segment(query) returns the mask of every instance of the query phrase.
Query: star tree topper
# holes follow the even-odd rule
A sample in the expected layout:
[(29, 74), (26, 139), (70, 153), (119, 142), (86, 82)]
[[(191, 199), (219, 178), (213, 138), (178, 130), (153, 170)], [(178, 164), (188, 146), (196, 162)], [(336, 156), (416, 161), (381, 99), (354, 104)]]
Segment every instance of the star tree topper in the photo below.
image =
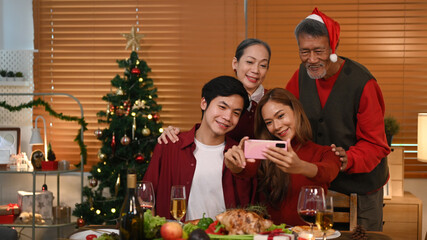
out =
[(144, 36), (144, 34), (141, 34), (136, 31), (135, 26), (132, 26), (131, 31), (130, 33), (123, 33), (122, 36), (126, 38), (127, 42), (126, 48), (124, 49), (129, 49), (127, 48), (132, 47), (132, 51), (138, 50), (139, 48), (139, 42)]

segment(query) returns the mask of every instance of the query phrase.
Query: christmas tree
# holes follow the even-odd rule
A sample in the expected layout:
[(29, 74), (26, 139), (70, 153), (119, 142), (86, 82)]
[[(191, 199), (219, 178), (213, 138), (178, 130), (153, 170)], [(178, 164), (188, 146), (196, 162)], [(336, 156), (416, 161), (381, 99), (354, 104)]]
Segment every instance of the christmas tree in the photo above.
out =
[(126, 192), (126, 175), (128, 169), (135, 169), (139, 180), (141, 180), (147, 168), (158, 137), (161, 131), (162, 124), (159, 120), (159, 113), (161, 106), (156, 103), (157, 91), (152, 80), (146, 75), (151, 71), (146, 62), (138, 58), (137, 50), (141, 34), (136, 33), (133, 26), (130, 34), (122, 34), (128, 39), (127, 49), (130, 45), (133, 50), (128, 59), (117, 60), (118, 66), (125, 69), (123, 77), (116, 75), (111, 81), (111, 85), (117, 90), (102, 97), (108, 104), (107, 110), (98, 112), (98, 122), (108, 124), (108, 128), (95, 130), (95, 135), (102, 142), (102, 146), (98, 153), (99, 162), (92, 167), (89, 178), (89, 186), (83, 188), (84, 202), (76, 205), (73, 215), (79, 218), (78, 225), (93, 224), (115, 224)]

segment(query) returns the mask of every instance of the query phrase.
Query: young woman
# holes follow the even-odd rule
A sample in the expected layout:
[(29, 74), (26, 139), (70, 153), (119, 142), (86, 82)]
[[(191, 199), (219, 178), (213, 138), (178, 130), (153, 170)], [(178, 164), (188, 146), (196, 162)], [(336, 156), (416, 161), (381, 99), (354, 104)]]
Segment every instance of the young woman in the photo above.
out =
[(292, 225), (306, 225), (297, 214), (297, 204), (300, 188), (307, 185), (318, 185), (327, 190), (330, 183), (337, 175), (341, 164), (338, 156), (332, 151), (330, 146), (322, 146), (314, 143), (310, 140), (312, 136), (310, 124), (303, 110), (301, 103), (288, 91), (280, 88), (276, 88), (267, 92), (259, 102), (255, 116), (255, 137), (259, 139), (285, 140), (288, 146), (287, 150), (273, 146), (264, 152), (265, 160), (245, 159), (243, 145), (248, 138), (244, 137), (238, 145), (234, 146), (226, 152), (224, 159), (226, 165), (233, 173), (243, 177), (252, 177), (256, 175), (258, 180), (257, 191), (259, 202), (265, 203), (272, 220), (277, 224), (284, 223)]
[[(251, 104), (241, 117), (239, 122), (235, 129), (226, 135), (237, 141), (241, 140), (243, 136), (248, 136), (252, 138), (254, 137), (254, 118), (256, 106), (266, 91), (262, 85), (267, 73), (271, 56), (271, 49), (267, 43), (258, 39), (250, 38), (242, 41), (238, 46), (235, 53), (235, 56), (232, 61), (232, 67), (236, 75), (236, 78), (242, 82), (251, 100)], [(158, 139), (158, 143), (168, 143), (168, 138), (173, 142), (179, 141), (178, 135), (180, 129), (176, 127), (170, 126), (164, 130), (164, 131)]]

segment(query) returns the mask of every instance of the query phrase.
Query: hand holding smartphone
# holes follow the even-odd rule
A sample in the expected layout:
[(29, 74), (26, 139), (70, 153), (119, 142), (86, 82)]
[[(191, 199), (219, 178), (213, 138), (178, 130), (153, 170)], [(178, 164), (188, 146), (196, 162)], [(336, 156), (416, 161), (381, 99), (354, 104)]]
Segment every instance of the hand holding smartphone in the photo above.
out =
[(274, 147), (279, 147), (284, 149), (287, 150), (287, 143), (286, 141), (274, 140), (266, 140), (250, 139), (245, 141), (244, 146), (244, 150), (245, 158), (254, 159), (266, 159), (263, 155), (264, 151), (269, 147), (276, 146)]

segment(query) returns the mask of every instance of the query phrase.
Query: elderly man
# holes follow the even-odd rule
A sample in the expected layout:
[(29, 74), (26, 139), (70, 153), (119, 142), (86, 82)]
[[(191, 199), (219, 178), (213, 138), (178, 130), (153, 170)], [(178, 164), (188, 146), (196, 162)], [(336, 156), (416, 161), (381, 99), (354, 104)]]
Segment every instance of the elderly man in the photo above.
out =
[(342, 171), (332, 183), (330, 189), (346, 194), (353, 193), (358, 193), (358, 223), (368, 230), (382, 231), (383, 186), (387, 181), (389, 176), (386, 158), (390, 150), (387, 144), (384, 128), (384, 118), (385, 106), (381, 90), (372, 74), (362, 65), (350, 59), (343, 57), (338, 57), (335, 52), (339, 42), (340, 27), (338, 23), (315, 8), (312, 14), (298, 24), (295, 30), (295, 34), (298, 44), (301, 64), (288, 83), (286, 88), (290, 91), (300, 100), (309, 119), (313, 130), (313, 140), (319, 144), (332, 146), (343, 162)]

